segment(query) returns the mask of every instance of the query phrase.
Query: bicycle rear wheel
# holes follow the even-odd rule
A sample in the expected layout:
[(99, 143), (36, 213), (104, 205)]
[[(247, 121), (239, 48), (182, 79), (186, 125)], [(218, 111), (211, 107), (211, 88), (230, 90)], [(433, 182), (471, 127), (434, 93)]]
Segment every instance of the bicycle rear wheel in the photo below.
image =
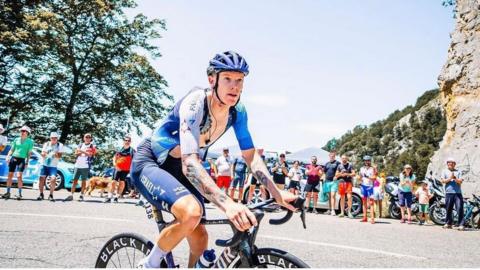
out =
[(139, 261), (149, 254), (154, 245), (154, 244), (144, 237), (140, 235), (132, 233), (121, 233), (111, 238), (102, 248), (98, 256), (95, 266), (95, 268), (136, 268)]
[[(254, 255), (255, 266), (254, 264), (253, 268), (311, 268), (307, 264), (300, 259), (293, 255), (287, 252), (281, 250), (270, 248), (257, 249)], [(239, 260), (233, 268), (242, 268), (247, 266), (241, 266), (241, 260)]]

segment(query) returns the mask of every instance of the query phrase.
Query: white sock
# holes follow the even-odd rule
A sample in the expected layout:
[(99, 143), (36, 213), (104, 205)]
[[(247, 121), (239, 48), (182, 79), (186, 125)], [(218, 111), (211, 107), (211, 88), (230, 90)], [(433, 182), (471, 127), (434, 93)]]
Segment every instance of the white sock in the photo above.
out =
[(158, 246), (156, 243), (147, 257), (147, 261), (150, 266), (157, 268), (159, 269), (162, 258), (164, 258), (168, 252), (162, 251)]
[(110, 198), (111, 199), (113, 195), (110, 191), (108, 194), (108, 198)]

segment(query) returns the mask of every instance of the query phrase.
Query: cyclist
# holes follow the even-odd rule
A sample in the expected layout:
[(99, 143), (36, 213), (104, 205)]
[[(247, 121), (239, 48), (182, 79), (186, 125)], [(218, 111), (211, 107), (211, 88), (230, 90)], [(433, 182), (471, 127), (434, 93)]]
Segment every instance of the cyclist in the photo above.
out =
[(239, 102), (243, 87), (243, 81), (248, 72), (248, 65), (243, 57), (232, 51), (216, 54), (209, 64), (207, 71), (208, 79), (211, 89), (195, 88), (177, 103), (164, 121), (154, 132), (151, 137), (144, 140), (138, 147), (132, 163), (131, 176), (140, 193), (157, 208), (171, 213), (176, 217), (176, 222), (162, 231), (149, 255), (140, 262), (139, 267), (159, 267), (162, 258), (176, 246), (182, 239), (187, 238), (190, 248), (188, 267), (192, 267), (206, 248), (208, 243), (208, 235), (204, 225), (199, 224), (205, 213), (202, 195), (221, 209), (238, 230), (244, 231), (257, 224), (255, 217), (246, 206), (236, 203), (223, 192), (218, 187), (202, 166), (201, 159), (205, 158), (208, 149), (228, 128), (233, 127), (243, 156), (255, 176), (268, 190), (278, 203), (291, 210), (296, 210), (287, 202), (295, 200), (296, 196), (277, 188), (261, 158), (255, 150), (247, 125), (247, 115), (244, 106)]

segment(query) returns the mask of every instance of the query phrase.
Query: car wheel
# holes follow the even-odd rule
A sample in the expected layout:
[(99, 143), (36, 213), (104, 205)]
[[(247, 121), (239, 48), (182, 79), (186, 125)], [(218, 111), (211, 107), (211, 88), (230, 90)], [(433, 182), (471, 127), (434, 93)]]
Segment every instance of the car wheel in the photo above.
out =
[[(62, 173), (57, 173), (56, 177), (54, 190), (57, 191), (63, 188), (64, 186), (64, 177)], [(50, 179), (51, 178), (47, 177), (45, 183), (47, 191), (48, 190), (50, 190)]]
[[(352, 205), (351, 214), (355, 217), (360, 214), (360, 213), (362, 210), (362, 201), (359, 195), (353, 194), (352, 197)], [(347, 207), (348, 209), (348, 206)]]
[[(251, 203), (253, 204), (258, 203), (263, 201), (263, 199), (261, 196), (261, 191), (259, 186), (257, 185), (254, 190), (252, 198), (250, 202), (247, 202), (249, 193), (249, 188), (245, 188), (244, 191), (244, 195), (242, 201), (243, 204)], [(265, 190), (267, 194), (266, 193), (266, 198), (269, 199), (270, 197), (268, 190)]]

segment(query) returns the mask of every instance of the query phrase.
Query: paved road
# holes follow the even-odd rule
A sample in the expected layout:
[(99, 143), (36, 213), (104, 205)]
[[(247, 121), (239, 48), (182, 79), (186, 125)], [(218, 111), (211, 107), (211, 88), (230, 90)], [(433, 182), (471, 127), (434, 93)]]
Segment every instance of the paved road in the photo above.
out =
[[(273, 226), (263, 221), (257, 242), (258, 247), (274, 247), (285, 250), (301, 258), (311, 267), (480, 267), (480, 254), (478, 250), (480, 241), (480, 231), (459, 232), (452, 230), (445, 230), (437, 226), (424, 226), (400, 224), (398, 220), (384, 219), (374, 225), (361, 223), (357, 220), (343, 219), (322, 215), (309, 214), (307, 218), (308, 229), (303, 229), (299, 218), (294, 218), (287, 224), (280, 226)], [(24, 190), (24, 201), (8, 200), (0, 200), (0, 266), (5, 267), (93, 267), (99, 251), (103, 244), (114, 234), (122, 232), (135, 232), (152, 239), (156, 234), (156, 225), (147, 219), (143, 208), (135, 206), (133, 201), (129, 200), (116, 204), (104, 204), (100, 197), (90, 197), (84, 202), (62, 202), (34, 201), (38, 191)], [(214, 247), (213, 240), (220, 238), (226, 238), (230, 235), (229, 226), (214, 225), (210, 229), (210, 246)], [(176, 260), (184, 265), (187, 258), (188, 245), (183, 241), (174, 252)], [(212, 206), (208, 206), (208, 217), (222, 217), (221, 212)], [(63, 198), (67, 196), (66, 191), (56, 192), (56, 197)], [(268, 218), (280, 214), (266, 214)]]

